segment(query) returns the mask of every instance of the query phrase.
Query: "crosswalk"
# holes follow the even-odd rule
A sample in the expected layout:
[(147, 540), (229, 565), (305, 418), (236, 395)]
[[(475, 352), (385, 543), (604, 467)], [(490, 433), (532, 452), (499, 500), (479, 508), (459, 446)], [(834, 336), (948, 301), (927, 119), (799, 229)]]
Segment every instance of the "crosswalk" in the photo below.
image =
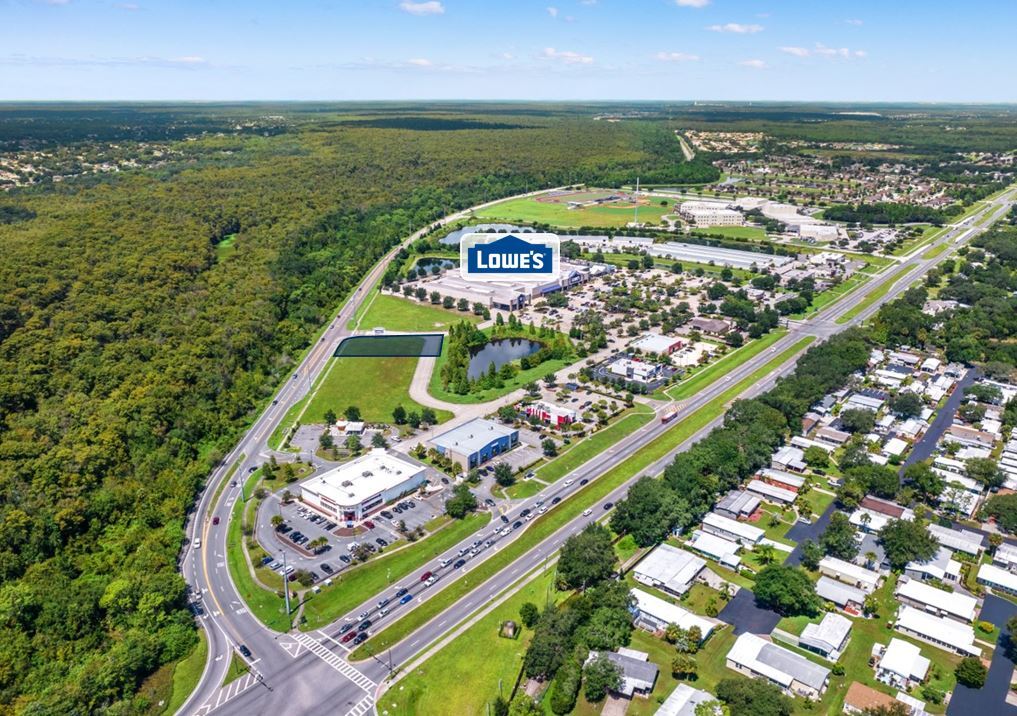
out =
[(197, 709), (195, 713), (199, 716), (209, 713), (232, 700), (258, 683), (258, 679), (256, 675), (252, 673), (247, 673), (223, 687)]
[(292, 635), (295, 640), (328, 664), (334, 669), (365, 691), (371, 693), (377, 685), (367, 677), (329, 649), (320, 643), (312, 636), (302, 633)]
[(353, 707), (345, 716), (360, 716), (371, 709), (374, 703), (374, 699), (372, 694), (367, 694), (364, 698)]

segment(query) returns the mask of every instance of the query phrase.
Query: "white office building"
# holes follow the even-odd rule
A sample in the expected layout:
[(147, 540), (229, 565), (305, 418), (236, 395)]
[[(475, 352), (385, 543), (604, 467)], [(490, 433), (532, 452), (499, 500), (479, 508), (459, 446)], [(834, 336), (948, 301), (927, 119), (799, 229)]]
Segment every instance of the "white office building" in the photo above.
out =
[(424, 466), (382, 449), (375, 449), (362, 456), (300, 484), (300, 499), (323, 513), (333, 516), (337, 521), (358, 521), (390, 502), (418, 488), (425, 480), (426, 470)]

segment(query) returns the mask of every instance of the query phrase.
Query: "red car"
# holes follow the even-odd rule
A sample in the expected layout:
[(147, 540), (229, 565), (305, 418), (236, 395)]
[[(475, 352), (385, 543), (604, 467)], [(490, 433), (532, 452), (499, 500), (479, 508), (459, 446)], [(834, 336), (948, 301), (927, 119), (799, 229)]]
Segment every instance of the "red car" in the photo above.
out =
[(213, 525), (218, 525), (220, 521), (220, 519), (218, 516), (214, 516), (212, 522)]
[(421, 582), (425, 581), (433, 576), (432, 572), (428, 571), (421, 575), (420, 580)]
[(374, 529), (376, 524), (369, 520), (366, 520), (363, 524), (369, 529)]
[(353, 639), (357, 636), (357, 632), (352, 630), (343, 635), (341, 639), (341, 643), (347, 643)]

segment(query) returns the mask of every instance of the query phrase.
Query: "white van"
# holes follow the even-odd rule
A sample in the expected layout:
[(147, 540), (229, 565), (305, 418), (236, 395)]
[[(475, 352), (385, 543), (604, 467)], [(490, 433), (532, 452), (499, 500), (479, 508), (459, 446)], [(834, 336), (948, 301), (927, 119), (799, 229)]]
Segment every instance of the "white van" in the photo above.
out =
[(440, 560), (439, 565), (443, 568), (447, 566), (453, 561), (449, 558), (445, 558), (445, 559)]

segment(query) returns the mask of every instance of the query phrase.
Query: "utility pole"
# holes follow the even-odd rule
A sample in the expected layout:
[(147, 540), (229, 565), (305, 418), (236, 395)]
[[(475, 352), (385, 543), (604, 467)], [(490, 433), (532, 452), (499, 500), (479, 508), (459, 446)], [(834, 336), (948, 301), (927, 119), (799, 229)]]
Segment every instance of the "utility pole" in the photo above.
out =
[(287, 568), (286, 551), (283, 549), (283, 569), (284, 591), (285, 605), (287, 617), (289, 617), (290, 613), (289, 588), (289, 576), (287, 573)]

